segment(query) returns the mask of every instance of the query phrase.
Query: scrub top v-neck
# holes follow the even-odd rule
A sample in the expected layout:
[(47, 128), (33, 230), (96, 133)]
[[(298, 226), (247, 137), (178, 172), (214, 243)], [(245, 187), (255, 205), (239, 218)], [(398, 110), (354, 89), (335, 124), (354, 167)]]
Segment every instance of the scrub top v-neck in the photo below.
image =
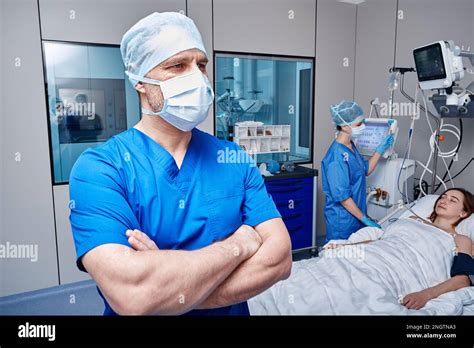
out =
[[(70, 184), (71, 213), (70, 218), (76, 248), (78, 268), (84, 270), (81, 259), (84, 254), (99, 245), (112, 243), (130, 246), (125, 233), (127, 229), (137, 229), (146, 233), (160, 249), (193, 250), (202, 248), (227, 237), (243, 224), (254, 226), (267, 220), (280, 216), (271, 198), (268, 194), (258, 169), (249, 161), (237, 161), (243, 156), (236, 156), (223, 162), (221, 154), (241, 151), (237, 144), (220, 140), (195, 128), (180, 168), (176, 165), (174, 158), (159, 144), (139, 130), (132, 128), (114, 137), (99, 147), (86, 150), (77, 161), (71, 173)], [(236, 305), (217, 309), (192, 311), (188, 313), (205, 315), (248, 314), (246, 302)], [(115, 314), (104, 298), (106, 307), (105, 314)]]

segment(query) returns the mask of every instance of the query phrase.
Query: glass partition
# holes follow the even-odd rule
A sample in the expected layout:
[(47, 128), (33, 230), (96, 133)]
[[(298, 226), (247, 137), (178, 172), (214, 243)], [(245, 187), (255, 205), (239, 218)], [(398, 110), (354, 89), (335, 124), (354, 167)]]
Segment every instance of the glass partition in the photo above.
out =
[(215, 53), (215, 89), (216, 93), (215, 118), (215, 135), (222, 139), (226, 139), (236, 142), (246, 151), (257, 158), (257, 162), (265, 162), (271, 159), (278, 161), (311, 162), (312, 150), (313, 104), (313, 92), (314, 60), (309, 58), (296, 58), (243, 54)]
[(138, 95), (124, 74), (124, 69), (119, 47), (115, 46), (71, 43), (45, 41), (43, 43), (49, 114), (50, 137), (54, 177), (54, 184), (68, 183), (70, 172), (76, 160), (85, 149), (97, 146), (103, 143), (113, 136), (131, 127), (138, 121), (140, 116)]

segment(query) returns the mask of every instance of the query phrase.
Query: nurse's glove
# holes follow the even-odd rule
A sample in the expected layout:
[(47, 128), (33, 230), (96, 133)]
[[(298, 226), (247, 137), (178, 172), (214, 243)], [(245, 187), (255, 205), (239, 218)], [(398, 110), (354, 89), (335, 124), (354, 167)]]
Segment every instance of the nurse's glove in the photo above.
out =
[(394, 138), (392, 134), (388, 135), (387, 135), (377, 147), (375, 150), (378, 153), (382, 155), (383, 155), (388, 148), (393, 144), (394, 140)]
[(158, 250), (160, 250), (159, 249), (154, 241), (149, 238), (146, 234), (138, 230), (128, 230), (127, 229), (126, 234), (127, 235), (129, 244), (137, 251)]
[(366, 215), (364, 215), (360, 220), (363, 224), (369, 227), (373, 227), (381, 229), (383, 228), (378, 224), (372, 220)]
[(247, 258), (253, 256), (259, 249), (263, 242), (261, 238), (257, 232), (251, 226), (245, 225), (241, 225), (229, 238), (232, 242), (236, 243), (240, 250), (244, 252)]

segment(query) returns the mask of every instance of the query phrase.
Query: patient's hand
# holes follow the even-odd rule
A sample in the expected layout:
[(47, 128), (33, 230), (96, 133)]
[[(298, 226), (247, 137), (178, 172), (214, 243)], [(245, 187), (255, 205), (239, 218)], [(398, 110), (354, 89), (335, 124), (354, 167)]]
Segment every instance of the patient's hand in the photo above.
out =
[(126, 234), (128, 238), (128, 241), (133, 248), (137, 251), (158, 250), (160, 250), (159, 249), (154, 241), (149, 238), (146, 234), (138, 230), (127, 230)]
[(428, 301), (432, 298), (429, 292), (426, 289), (421, 291), (412, 293), (405, 296), (402, 300), (401, 304), (408, 308), (409, 309), (414, 309), (418, 310), (424, 307)]
[(331, 243), (327, 245), (323, 248), (326, 250), (335, 249), (343, 246), (346, 244), (341, 244)]

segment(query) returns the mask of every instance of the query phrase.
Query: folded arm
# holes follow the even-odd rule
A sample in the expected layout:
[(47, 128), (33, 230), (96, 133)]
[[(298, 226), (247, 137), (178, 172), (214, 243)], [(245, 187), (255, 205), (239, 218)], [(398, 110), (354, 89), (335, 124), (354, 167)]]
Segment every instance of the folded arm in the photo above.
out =
[(235, 304), (246, 300), (257, 295), (268, 288), (275, 283), (290, 276), (292, 262), (291, 251), (291, 243), (288, 232), (281, 218), (275, 218), (261, 223), (255, 227), (256, 232), (259, 234), (262, 240), (262, 244), (258, 251), (251, 257), (238, 266), (226, 280), (217, 287), (214, 291), (204, 302), (200, 304), (199, 308), (217, 308), (229, 303)]
[(195, 251), (169, 250), (147, 250), (143, 252), (138, 252), (126, 246), (117, 244), (105, 244), (91, 250), (82, 257), (82, 262), (85, 268), (96, 282), (112, 308), (119, 314), (137, 314), (141, 315), (156, 314), (182, 314), (195, 308), (211, 295), (219, 285), (242, 263), (254, 254), (262, 244), (251, 228), (244, 231), (240, 229), (235, 234), (225, 240)]
[[(255, 226), (255, 230), (262, 240), (262, 244), (256, 253), (234, 269), (232, 273), (218, 286), (214, 290), (197, 308), (203, 309), (216, 308), (228, 305), (242, 302), (252, 297), (265, 290), (278, 281), (288, 277), (290, 273), (292, 261), (291, 256), (291, 244), (287, 230), (284, 224), (280, 218), (274, 218), (266, 221)], [(135, 239), (130, 240), (130, 244), (137, 250), (150, 250), (155, 244), (144, 233), (138, 232), (134, 232)]]

